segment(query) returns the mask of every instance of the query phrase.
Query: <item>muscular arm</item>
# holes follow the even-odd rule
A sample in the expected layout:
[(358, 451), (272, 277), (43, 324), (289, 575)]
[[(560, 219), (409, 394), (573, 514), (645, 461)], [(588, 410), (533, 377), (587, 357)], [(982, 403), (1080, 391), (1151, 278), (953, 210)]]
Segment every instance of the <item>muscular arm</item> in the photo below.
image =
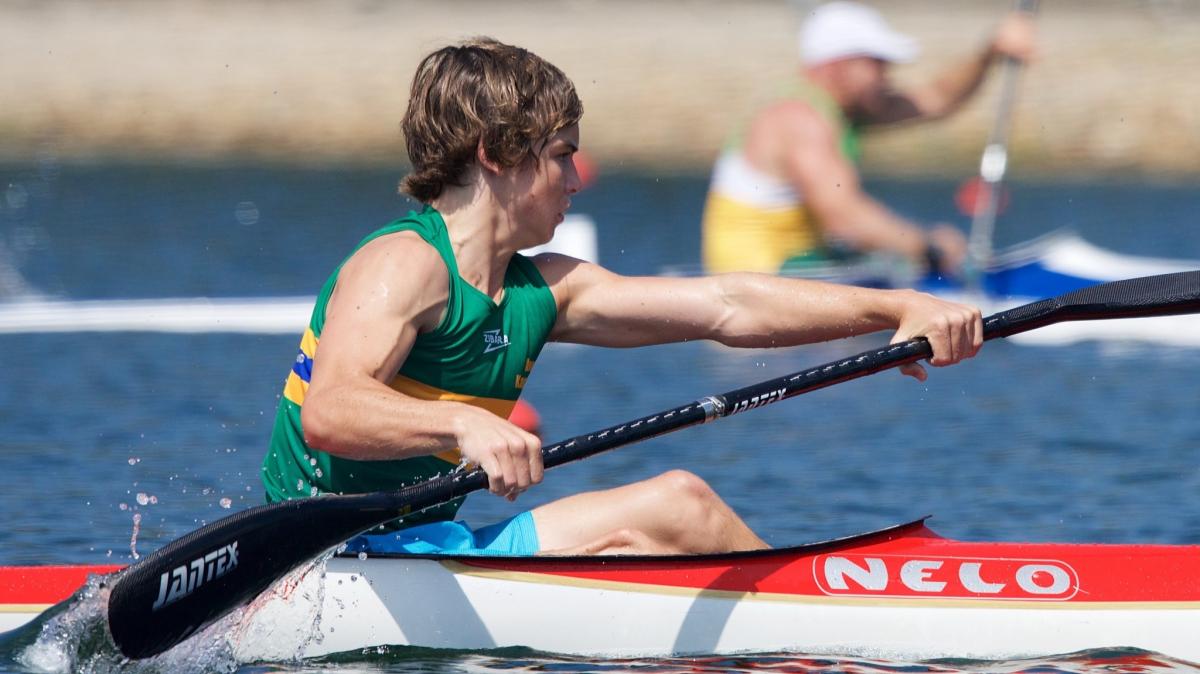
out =
[(438, 253), (412, 233), (403, 233), (383, 237), (361, 248), (343, 267), (328, 306), (309, 388), (301, 411), (306, 443), (333, 454), (357, 460), (401, 459), (458, 448), (464, 457), (487, 471), (491, 491), (511, 498), (543, 478), (539, 439), (485, 410), (457, 402), (416, 400), (387, 386), (408, 355), (418, 334), (436, 327), (443, 314), (448, 296), (448, 274)]
[(306, 442), (315, 447), (348, 458), (363, 460), (401, 458), (447, 450), (455, 446), (451, 430), (456, 406), (432, 406), (396, 392), (387, 385), (405, 359), (418, 333), (436, 324), (446, 303), (447, 285), (445, 269), (435, 251), (413, 234), (407, 233), (380, 238), (364, 247), (344, 265), (326, 310), (326, 320), (319, 343), (310, 384), (301, 413)]
[(559, 303), (559, 316), (550, 338), (560, 341), (623, 347), (708, 338), (735, 347), (766, 347), (795, 345), (896, 328), (898, 340), (921, 334), (930, 338), (935, 355), (930, 363), (941, 366), (975, 354), (982, 342), (982, 328), (978, 310), (907, 290), (893, 291), (875, 290), (758, 274), (727, 274), (702, 278), (623, 277), (592, 264), (548, 253), (535, 259)]

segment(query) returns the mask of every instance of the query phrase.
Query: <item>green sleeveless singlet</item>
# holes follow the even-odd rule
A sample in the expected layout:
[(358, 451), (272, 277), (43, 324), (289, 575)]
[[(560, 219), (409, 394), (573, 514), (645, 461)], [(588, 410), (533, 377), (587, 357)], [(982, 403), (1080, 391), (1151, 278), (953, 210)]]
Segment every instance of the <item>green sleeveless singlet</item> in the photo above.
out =
[[(444, 318), (435, 330), (419, 335), (404, 363), (389, 385), (398, 392), (423, 400), (454, 400), (483, 408), (506, 418), (519, 396), (557, 316), (555, 301), (544, 279), (530, 260), (515, 254), (506, 271), (500, 304), (461, 279), (444, 221), (438, 211), (427, 205), (421, 213), (412, 212), (366, 237), (354, 251), (377, 238), (402, 231), (413, 231), (438, 251), (446, 265), (451, 280)], [(301, 411), (325, 319), (325, 310), (344, 260), (323, 285), (288, 379), (277, 412), (270, 446), (262, 465), (262, 478), (269, 502), (329, 493), (344, 494), (398, 489), (453, 470), (462, 460), (457, 450), (401, 460), (358, 461), (336, 456), (306, 445), (301, 427)], [(453, 518), (463, 499), (405, 517), (403, 526)]]

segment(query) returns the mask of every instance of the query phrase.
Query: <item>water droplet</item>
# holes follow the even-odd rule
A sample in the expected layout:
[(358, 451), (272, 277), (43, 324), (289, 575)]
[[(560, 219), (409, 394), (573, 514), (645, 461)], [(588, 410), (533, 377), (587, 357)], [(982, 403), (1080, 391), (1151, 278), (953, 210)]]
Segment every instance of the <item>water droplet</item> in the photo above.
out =
[(247, 226), (255, 224), (259, 221), (260, 213), (254, 202), (249, 201), (238, 202), (235, 212), (235, 218), (239, 224)]
[(5, 195), (5, 200), (10, 208), (14, 210), (19, 210), (25, 207), (28, 201), (29, 194), (25, 187), (19, 183), (13, 183), (8, 185)]
[(140, 556), (137, 550), (137, 541), (140, 530), (140, 525), (142, 518), (141, 513), (134, 513), (132, 531), (130, 541), (130, 550), (132, 558), (136, 560), (140, 558)]
[(232, 503), (231, 499), (227, 497), (224, 497), (219, 500), (219, 504), (221, 508), (225, 509), (229, 509), (231, 507)]
[(140, 462), (140, 458), (134, 457), (130, 457), (127, 461), (130, 466), (134, 465)]
[(358, 554), (358, 559), (361, 560), (366, 560), (368, 557), (367, 553), (365, 552), (360, 551)]
[(136, 500), (138, 504), (144, 506), (150, 503), (150, 498), (147, 494), (143, 492), (139, 492), (136, 496)]

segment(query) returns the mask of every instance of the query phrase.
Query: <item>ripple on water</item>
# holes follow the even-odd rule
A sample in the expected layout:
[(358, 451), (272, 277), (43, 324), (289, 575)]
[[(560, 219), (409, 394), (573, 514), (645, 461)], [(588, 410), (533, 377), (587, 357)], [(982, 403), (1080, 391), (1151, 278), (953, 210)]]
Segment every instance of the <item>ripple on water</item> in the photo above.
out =
[(475, 674), (490, 672), (557, 672), (574, 674), (632, 672), (643, 674), (687, 674), (773, 672), (800, 674), (850, 673), (855, 674), (985, 674), (1155, 674), (1200, 672), (1198, 665), (1135, 649), (1097, 649), (1051, 657), (995, 661), (948, 659), (913, 662), (868, 658), (777, 653), (698, 657), (608, 660), (547, 654), (521, 649), (502, 649), (483, 652), (466, 652), (408, 648), (379, 648), (353, 654), (344, 654), (306, 662), (288, 671), (317, 673), (354, 671), (391, 672), (469, 672)]

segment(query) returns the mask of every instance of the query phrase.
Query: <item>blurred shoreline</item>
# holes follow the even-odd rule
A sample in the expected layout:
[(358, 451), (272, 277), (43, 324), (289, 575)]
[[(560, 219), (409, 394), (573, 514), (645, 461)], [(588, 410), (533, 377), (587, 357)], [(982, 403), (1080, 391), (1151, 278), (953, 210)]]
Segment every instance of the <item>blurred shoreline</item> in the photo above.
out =
[[(448, 42), (483, 33), (528, 47), (561, 67), (573, 78), (585, 103), (583, 144), (603, 170), (705, 172), (728, 133), (760, 97), (796, 72), (794, 33), (807, 3), (749, 0), (645, 3), (623, 0), (428, 1), (128, 0), (0, 1), (0, 162), (21, 165), (49, 155), (66, 162), (403, 166), (405, 158), (398, 128), (412, 71), (423, 53)], [(1039, 22), (1041, 57), (1023, 76), (1010, 147), (1010, 177), (1133, 174), (1181, 181), (1200, 173), (1200, 88), (1193, 86), (1200, 63), (1200, 3), (1172, 0), (1115, 2), (1058, 1), (1043, 4)], [(879, 175), (972, 175), (994, 119), (999, 80), (995, 76), (959, 114), (943, 122), (873, 133), (866, 138), (866, 170)], [(874, 3), (895, 26), (920, 38), (923, 50), (919, 63), (895, 68), (898, 83), (934, 78), (945, 63), (972, 55), (1010, 3), (1002, 0), (968, 0), (948, 6), (931, 0), (893, 0)]]

